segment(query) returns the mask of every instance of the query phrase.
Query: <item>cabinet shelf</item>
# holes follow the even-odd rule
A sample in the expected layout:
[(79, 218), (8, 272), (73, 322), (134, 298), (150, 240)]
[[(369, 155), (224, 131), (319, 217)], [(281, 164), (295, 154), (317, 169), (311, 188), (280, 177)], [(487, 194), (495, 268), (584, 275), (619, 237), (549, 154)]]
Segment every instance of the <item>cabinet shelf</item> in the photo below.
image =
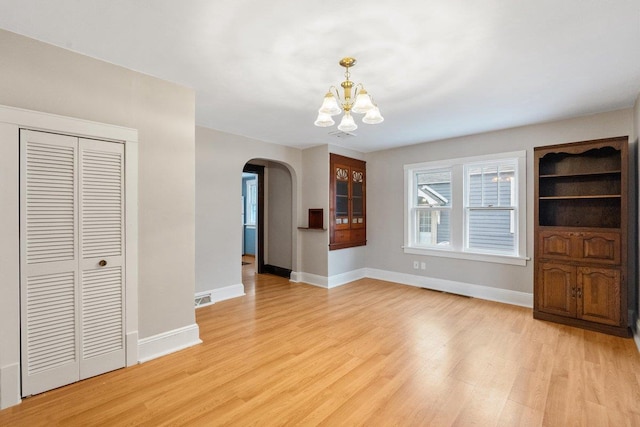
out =
[(543, 179), (560, 178), (583, 177), (595, 176), (608, 175), (620, 175), (622, 170), (612, 170), (610, 171), (584, 172), (572, 173), (547, 174), (539, 175), (539, 178)]
[(574, 227), (568, 226), (541, 225), (540, 225), (538, 228), (540, 232), (545, 231), (554, 231), (552, 230), (560, 231), (564, 231), (566, 230), (572, 232), (590, 231), (597, 232), (621, 232), (621, 228), (603, 227), (590, 227), (578, 226)]
[(584, 200), (587, 199), (617, 199), (621, 198), (621, 194), (609, 194), (607, 195), (585, 195), (563, 196), (549, 196), (539, 197), (539, 200), (576, 200), (580, 199)]
[(620, 197), (621, 193), (622, 178), (620, 173), (584, 173), (571, 175), (565, 174), (547, 175), (547, 178), (538, 180), (539, 195), (541, 199), (551, 200), (553, 198), (579, 198), (583, 199), (590, 198), (594, 199), (601, 198), (605, 198)]

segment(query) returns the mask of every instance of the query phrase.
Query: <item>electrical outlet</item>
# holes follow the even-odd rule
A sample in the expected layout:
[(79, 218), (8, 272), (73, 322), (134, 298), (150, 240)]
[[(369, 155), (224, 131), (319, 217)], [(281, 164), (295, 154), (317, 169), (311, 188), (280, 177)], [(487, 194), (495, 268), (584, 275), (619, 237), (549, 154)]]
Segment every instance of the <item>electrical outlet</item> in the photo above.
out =
[(422, 270), (426, 270), (426, 262), (421, 262), (420, 267)]
[(413, 268), (415, 269), (419, 269), (419, 261), (414, 261), (413, 264)]

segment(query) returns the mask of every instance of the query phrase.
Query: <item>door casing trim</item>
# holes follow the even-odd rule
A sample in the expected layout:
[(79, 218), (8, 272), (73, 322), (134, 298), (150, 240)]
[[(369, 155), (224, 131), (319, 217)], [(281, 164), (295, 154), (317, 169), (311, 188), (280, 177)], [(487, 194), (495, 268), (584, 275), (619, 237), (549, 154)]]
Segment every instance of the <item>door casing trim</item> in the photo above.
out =
[(0, 410), (21, 402), (21, 386), (19, 376), (1, 374), (9, 368), (20, 364), (20, 292), (19, 191), (19, 129), (27, 129), (123, 143), (125, 148), (125, 266), (126, 299), (125, 307), (126, 367), (138, 363), (138, 344), (133, 345), (132, 338), (138, 336), (138, 131), (134, 129), (69, 117), (0, 105), (0, 184), (0, 258), (0, 270), (3, 276), (0, 285), (0, 327)]

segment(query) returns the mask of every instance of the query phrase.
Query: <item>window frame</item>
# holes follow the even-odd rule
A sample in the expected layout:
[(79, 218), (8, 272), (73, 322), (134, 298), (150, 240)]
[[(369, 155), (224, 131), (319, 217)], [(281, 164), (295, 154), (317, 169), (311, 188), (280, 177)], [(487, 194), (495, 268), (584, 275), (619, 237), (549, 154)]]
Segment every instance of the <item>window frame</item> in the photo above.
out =
[[(404, 165), (405, 188), (404, 223), (404, 253), (462, 259), (525, 266), (528, 258), (526, 252), (526, 150), (427, 162)], [(514, 160), (516, 169), (512, 195), (515, 199), (514, 217), (516, 234), (513, 253), (472, 248), (468, 247), (468, 189), (467, 168), (481, 164), (489, 164), (503, 162), (510, 159)], [(451, 170), (450, 231), (449, 245), (416, 245), (417, 219), (417, 174), (446, 169)], [(502, 206), (496, 209), (503, 210), (506, 208)]]
[(247, 180), (245, 184), (246, 186), (245, 209), (245, 226), (251, 227), (255, 227), (257, 224), (257, 185), (258, 187), (257, 178)]

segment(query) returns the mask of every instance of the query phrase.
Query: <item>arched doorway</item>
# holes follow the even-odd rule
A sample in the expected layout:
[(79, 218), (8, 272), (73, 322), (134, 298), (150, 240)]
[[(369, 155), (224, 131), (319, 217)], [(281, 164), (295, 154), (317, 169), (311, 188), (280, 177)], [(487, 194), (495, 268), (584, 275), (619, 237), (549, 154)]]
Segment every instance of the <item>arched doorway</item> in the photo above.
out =
[[(295, 212), (294, 180), (289, 166), (280, 162), (264, 159), (252, 159), (244, 165), (243, 173), (243, 256), (249, 254), (255, 257), (255, 273), (269, 273), (289, 278), (293, 267), (294, 248), (293, 235)], [(254, 254), (250, 254), (252, 247), (255, 240), (255, 247)]]

